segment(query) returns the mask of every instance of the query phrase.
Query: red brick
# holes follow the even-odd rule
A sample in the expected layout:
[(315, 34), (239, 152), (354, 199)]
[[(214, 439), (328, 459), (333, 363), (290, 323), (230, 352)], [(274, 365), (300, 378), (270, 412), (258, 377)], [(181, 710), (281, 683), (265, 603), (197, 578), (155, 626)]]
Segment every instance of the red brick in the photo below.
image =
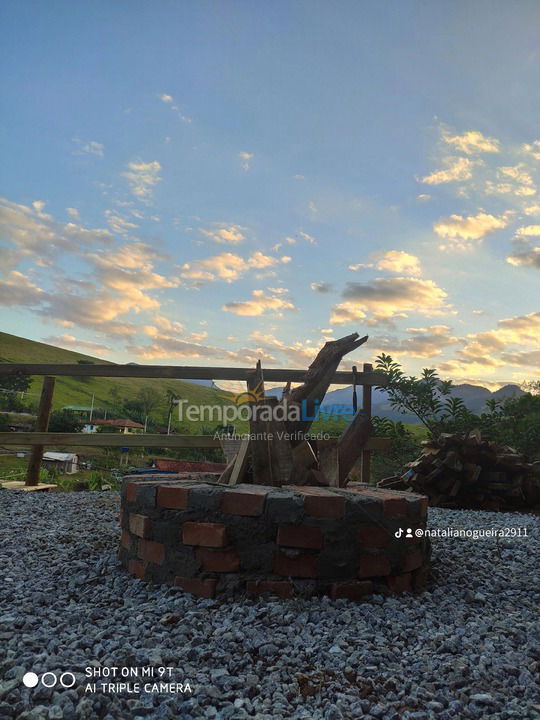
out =
[(261, 595), (266, 593), (273, 594), (285, 599), (293, 597), (294, 593), (294, 587), (292, 582), (286, 581), (259, 580), (257, 581), (248, 581), (246, 584), (246, 592), (249, 594)]
[(142, 515), (134, 514), (130, 513), (129, 518), (129, 529), (131, 533), (141, 538), (146, 538), (150, 537), (151, 533), (151, 522), (150, 518)]
[(163, 544), (153, 541), (140, 539), (138, 545), (138, 555), (141, 559), (158, 565), (162, 565), (165, 557), (165, 547)]
[(236, 489), (230, 489), (225, 491), (222, 496), (221, 503), (221, 509), (223, 513), (234, 514), (244, 516), (260, 516), (264, 510), (265, 500), (268, 490), (255, 487), (243, 486)]
[(294, 548), (321, 549), (323, 546), (323, 537), (320, 529), (306, 525), (285, 524), (279, 526), (277, 537), (277, 545)]
[(208, 578), (203, 580), (198, 578), (194, 578), (176, 577), (174, 581), (175, 585), (181, 588), (184, 592), (188, 592), (203, 598), (211, 599), (215, 597), (216, 581), (217, 580)]
[(141, 560), (131, 559), (128, 564), (128, 572), (135, 577), (140, 579), (144, 579), (145, 572), (146, 568), (146, 563)]
[(355, 601), (361, 599), (367, 595), (371, 594), (373, 590), (373, 586), (371, 581), (357, 581), (359, 582), (339, 583), (334, 583), (331, 587), (331, 596), (333, 600), (342, 598)]
[(404, 559), (403, 568), (404, 572), (409, 572), (417, 569), (421, 567), (424, 559), (422, 550), (419, 546), (406, 554)]
[(358, 574), (358, 578), (376, 577), (389, 575), (391, 571), (391, 567), (389, 559), (382, 555), (363, 555), (360, 559)]
[(131, 547), (132, 541), (132, 537), (130, 533), (126, 530), (122, 530), (120, 542), (121, 546), (129, 550)]
[(138, 488), (138, 484), (134, 482), (128, 482), (125, 486), (125, 498), (127, 502), (134, 502), (136, 499)]
[(237, 572), (240, 568), (240, 563), (237, 553), (232, 550), (215, 550), (204, 548), (197, 549), (197, 560), (201, 563), (203, 571), (214, 572)]
[(207, 523), (187, 522), (183, 524), (182, 533), (182, 540), (184, 544), (201, 546), (206, 547), (222, 547), (227, 546), (226, 525), (217, 523)]
[(394, 592), (406, 592), (411, 590), (411, 573), (406, 573), (402, 574), (389, 576), (386, 579), (389, 588)]
[(295, 557), (291, 558), (280, 552), (276, 552), (274, 556), (273, 569), (274, 573), (284, 576), (293, 577), (304, 577), (313, 578), (317, 576), (317, 569), (316, 556), (311, 554), (303, 553)]
[(383, 512), (386, 517), (393, 518), (405, 517), (407, 514), (407, 502), (405, 497), (394, 495), (386, 495), (383, 499)]
[(189, 488), (184, 486), (164, 485), (157, 488), (157, 507), (172, 509), (186, 509), (188, 504)]
[(415, 591), (419, 591), (423, 589), (428, 583), (430, 576), (430, 570), (429, 566), (424, 566), (412, 572), (412, 586)]
[(338, 518), (344, 516), (346, 504), (345, 497), (335, 494), (323, 488), (317, 488), (301, 486), (293, 488), (297, 492), (304, 494), (304, 507), (306, 514), (316, 517), (323, 517)]
[(361, 527), (358, 532), (358, 541), (362, 547), (371, 548), (384, 548), (388, 546), (392, 539), (392, 532), (389, 530), (377, 525), (372, 525)]

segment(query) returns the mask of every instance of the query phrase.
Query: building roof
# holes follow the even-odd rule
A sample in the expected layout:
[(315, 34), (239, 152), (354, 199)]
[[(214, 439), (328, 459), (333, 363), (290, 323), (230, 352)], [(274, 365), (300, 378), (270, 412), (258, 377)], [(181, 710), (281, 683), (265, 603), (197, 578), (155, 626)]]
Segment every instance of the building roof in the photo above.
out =
[(91, 424), (96, 425), (100, 425), (116, 427), (144, 428), (144, 426), (138, 422), (127, 419), (94, 419)]
[(62, 462), (69, 461), (77, 461), (77, 455), (73, 453), (51, 452), (45, 452), (43, 456), (43, 460), (56, 461)]

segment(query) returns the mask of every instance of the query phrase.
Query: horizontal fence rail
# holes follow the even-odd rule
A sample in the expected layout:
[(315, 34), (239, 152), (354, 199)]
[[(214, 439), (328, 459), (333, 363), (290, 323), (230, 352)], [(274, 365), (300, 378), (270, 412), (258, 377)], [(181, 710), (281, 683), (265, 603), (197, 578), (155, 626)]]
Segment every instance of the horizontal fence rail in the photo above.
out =
[[(197, 448), (221, 448), (221, 443), (220, 439), (211, 435), (173, 435), (147, 434), (95, 433), (89, 434), (83, 433), (23, 432), (1, 432), (0, 437), (0, 445), (33, 446), (31, 445), (94, 447), (118, 447)], [(381, 437), (375, 437), (368, 440), (365, 450), (385, 450), (389, 445), (391, 440)], [(222, 436), (226, 442), (227, 436)]]
[[(92, 364), (0, 363), (0, 375), (12, 375), (16, 373), (23, 373), (29, 375), (49, 376), (139, 378), (228, 380), (247, 381), (254, 368), (146, 365)], [(336, 371), (330, 384), (350, 385), (354, 382), (358, 385), (383, 386), (388, 382), (385, 374), (376, 371), (366, 372)], [(264, 380), (270, 382), (289, 382), (304, 383), (308, 371), (291, 369), (265, 369), (263, 370)]]

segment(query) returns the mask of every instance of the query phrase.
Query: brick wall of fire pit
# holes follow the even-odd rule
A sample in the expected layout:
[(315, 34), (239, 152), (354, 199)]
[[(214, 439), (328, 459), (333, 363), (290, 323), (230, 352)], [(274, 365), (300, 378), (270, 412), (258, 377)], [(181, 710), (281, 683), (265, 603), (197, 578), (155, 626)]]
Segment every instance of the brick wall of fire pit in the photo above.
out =
[[(133, 576), (155, 583), (170, 583), (201, 597), (274, 594), (284, 598), (328, 594), (333, 598), (359, 599), (374, 592), (402, 592), (422, 589), (428, 578), (430, 549), (428, 540), (414, 535), (416, 529), (425, 527), (428, 500), (422, 496), (354, 484), (345, 489), (292, 486), (277, 488), (249, 485), (226, 486), (217, 484), (215, 475), (183, 474), (178, 476), (131, 476), (124, 479), (122, 493), (120, 560)], [(403, 527), (403, 536), (396, 539), (395, 532)], [(406, 538), (408, 528), (412, 537)]]

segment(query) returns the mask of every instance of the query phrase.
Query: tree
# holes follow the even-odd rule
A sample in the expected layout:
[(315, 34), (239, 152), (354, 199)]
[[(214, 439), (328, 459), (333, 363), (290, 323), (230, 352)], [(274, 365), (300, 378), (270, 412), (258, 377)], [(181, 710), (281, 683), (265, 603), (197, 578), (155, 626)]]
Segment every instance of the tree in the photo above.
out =
[(4, 374), (0, 375), (0, 389), (11, 393), (20, 392), (27, 392), (31, 383), (31, 377), (24, 373), (20, 372), (8, 375)]
[(151, 386), (147, 386), (140, 389), (137, 395), (137, 399), (145, 417), (149, 415), (161, 405), (165, 403), (165, 398)]
[(477, 418), (467, 408), (461, 399), (451, 396), (452, 384), (451, 380), (444, 381), (440, 379), (435, 369), (423, 369), (422, 374), (419, 378), (415, 376), (406, 376), (398, 363), (394, 362), (390, 355), (382, 354), (377, 357), (376, 368), (385, 373), (388, 381), (386, 386), (382, 389), (386, 391), (392, 407), (403, 413), (409, 412), (415, 415), (428, 430), (432, 437), (436, 437), (442, 432), (453, 432), (466, 429)]
[(59, 411), (52, 411), (49, 422), (49, 432), (69, 433), (72, 432), (74, 433), (82, 431), (84, 424), (72, 411), (66, 410)]

